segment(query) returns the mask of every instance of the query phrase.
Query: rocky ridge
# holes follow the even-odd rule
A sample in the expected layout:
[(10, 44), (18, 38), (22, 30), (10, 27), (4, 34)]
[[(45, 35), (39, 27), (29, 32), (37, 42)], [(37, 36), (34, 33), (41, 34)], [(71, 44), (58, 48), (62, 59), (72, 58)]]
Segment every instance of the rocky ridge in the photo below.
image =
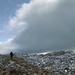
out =
[(59, 52), (55, 52), (44, 54), (33, 54), (19, 53), (15, 53), (13, 59), (11, 60), (9, 55), (0, 55), (0, 75), (75, 75), (75, 53), (72, 51), (57, 51)]
[(0, 75), (53, 75), (55, 74), (51, 71), (48, 71), (43, 69), (39, 69), (39, 68), (33, 65), (28, 63), (22, 58), (21, 58), (14, 56), (12, 61), (11, 59), (10, 61), (10, 59), (9, 55), (0, 55)]

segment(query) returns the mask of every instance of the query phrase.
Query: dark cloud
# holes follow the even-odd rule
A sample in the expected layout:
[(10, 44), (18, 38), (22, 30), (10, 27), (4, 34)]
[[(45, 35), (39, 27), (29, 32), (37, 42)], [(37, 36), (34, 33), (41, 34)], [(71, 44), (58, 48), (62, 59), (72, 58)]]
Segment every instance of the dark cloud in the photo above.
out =
[[(53, 2), (48, 2), (49, 0), (38, 0), (40, 1), (33, 0), (32, 3), (28, 4), (27, 8), (27, 10), (25, 6), (25, 11), (24, 9), (22, 10), (27, 12), (27, 13), (28, 14), (24, 13), (24, 16), (20, 18), (24, 23), (25, 21), (27, 25), (27, 28), (20, 33), (14, 40), (14, 42), (18, 47), (17, 46), (16, 50), (28, 52), (28, 53), (35, 52), (44, 52), (54, 50), (63, 50), (68, 49), (66, 50), (75, 49), (75, 1), (73, 0), (56, 0), (59, 2), (51, 3)], [(26, 25), (23, 25), (24, 28)], [(47, 3), (45, 3), (46, 1), (47, 1)], [(22, 9), (21, 7), (20, 11)], [(54, 6), (51, 6), (52, 5)]]

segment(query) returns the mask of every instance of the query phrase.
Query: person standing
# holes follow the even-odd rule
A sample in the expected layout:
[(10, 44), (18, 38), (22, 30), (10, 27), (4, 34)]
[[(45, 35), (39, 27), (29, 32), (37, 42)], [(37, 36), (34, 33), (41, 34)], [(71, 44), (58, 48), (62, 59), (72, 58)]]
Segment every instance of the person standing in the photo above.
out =
[(10, 52), (10, 57), (12, 61), (13, 56), (13, 52)]

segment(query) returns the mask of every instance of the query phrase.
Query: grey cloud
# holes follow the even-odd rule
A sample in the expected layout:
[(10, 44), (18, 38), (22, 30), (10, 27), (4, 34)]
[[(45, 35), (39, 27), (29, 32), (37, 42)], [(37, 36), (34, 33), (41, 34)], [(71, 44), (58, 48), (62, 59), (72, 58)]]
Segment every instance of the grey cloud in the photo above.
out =
[[(75, 49), (75, 1), (73, 0), (59, 0), (57, 6), (56, 4), (56, 9), (55, 7), (52, 11), (51, 9), (53, 8), (51, 8), (49, 3), (46, 9), (47, 10), (42, 11), (42, 7), (40, 7), (41, 5), (39, 6), (38, 4), (33, 6), (37, 7), (35, 6), (39, 7), (37, 9), (33, 7), (32, 6), (32, 10), (29, 11), (27, 17), (25, 14), (25, 19), (23, 15), (23, 21), (27, 23), (28, 26), (27, 29), (23, 30), (14, 40), (13, 42), (17, 45), (18, 45), (17, 49), (16, 50), (20, 51), (24, 51), (29, 53), (32, 52), (44, 52), (54, 50), (63, 50), (68, 49), (66, 50)], [(46, 7), (46, 5), (44, 5), (42, 6)], [(42, 3), (43, 4), (43, 1), (41, 1)]]

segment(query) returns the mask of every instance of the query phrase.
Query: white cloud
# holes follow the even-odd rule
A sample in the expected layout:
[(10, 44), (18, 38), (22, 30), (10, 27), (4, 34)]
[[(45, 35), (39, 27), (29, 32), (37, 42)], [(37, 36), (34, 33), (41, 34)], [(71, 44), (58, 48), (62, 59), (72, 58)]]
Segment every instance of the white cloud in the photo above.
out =
[(31, 52), (42, 52), (48, 50), (46, 51), (52, 50), (69, 49), (74, 49), (75, 47), (75, 20), (74, 22), (75, 18), (75, 1), (73, 0), (31, 0), (31, 2), (27, 4), (24, 3), (21, 7), (21, 8), (17, 10), (16, 15), (14, 16), (10, 19), (9, 24), (12, 30), (18, 32), (19, 35), (17, 36), (16, 37), (13, 41), (14, 41), (14, 43), (18, 45), (17, 50), (21, 51), (22, 49), (22, 51)]
[[(0, 54), (4, 54), (9, 53), (15, 49), (16, 49), (15, 44), (13, 44), (13, 38), (11, 38), (3, 42), (0, 42)], [(15, 52), (15, 51), (14, 50), (14, 52)]]
[[(42, 13), (46, 12), (44, 13), (48, 12), (48, 10), (49, 6), (51, 8), (49, 11), (52, 11), (56, 4), (58, 0), (41, 0), (35, 1), (37, 0), (33, 0), (28, 4), (24, 3), (21, 7), (21, 8), (17, 10), (16, 14), (12, 19), (11, 17), (9, 22), (10, 28), (10, 30), (14, 30), (19, 32), (20, 31), (25, 30), (23, 29), (27, 28), (27, 22), (28, 24), (27, 19), (29, 19), (31, 16), (31, 19), (34, 14), (35, 16), (35, 12), (39, 17), (40, 13), (42, 16)], [(40, 1), (41, 1), (41, 2), (40, 3)], [(42, 2), (43, 2), (43, 3), (42, 4)], [(49, 4), (50, 4), (51, 5), (49, 5)], [(42, 10), (41, 11), (41, 9), (42, 9)]]

